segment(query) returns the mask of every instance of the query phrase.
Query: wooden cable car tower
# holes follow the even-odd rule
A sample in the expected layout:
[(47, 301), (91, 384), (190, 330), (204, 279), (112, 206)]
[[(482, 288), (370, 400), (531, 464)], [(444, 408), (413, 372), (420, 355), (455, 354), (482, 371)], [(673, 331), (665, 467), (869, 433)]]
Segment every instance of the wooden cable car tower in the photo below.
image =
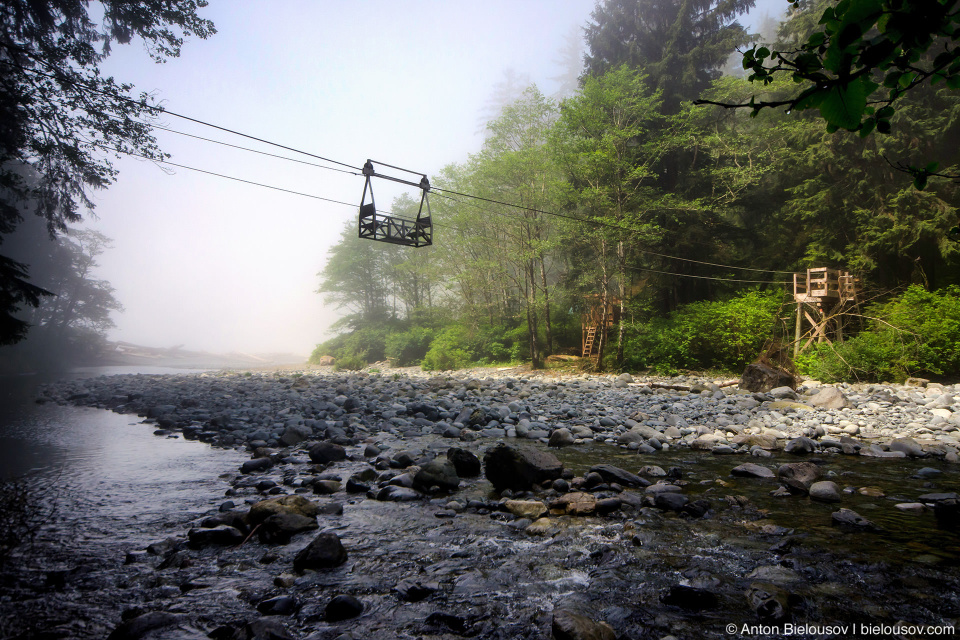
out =
[(847, 272), (823, 267), (807, 269), (804, 273), (795, 273), (793, 277), (793, 293), (797, 308), (794, 348), (794, 357), (807, 348), (815, 341), (819, 343), (837, 341), (842, 342), (846, 317), (858, 304), (859, 281)]
[(582, 356), (597, 365), (606, 344), (608, 329), (618, 324), (620, 319), (620, 298), (608, 297), (605, 310), (600, 295), (595, 294), (587, 297), (589, 306), (587, 310), (582, 314)]

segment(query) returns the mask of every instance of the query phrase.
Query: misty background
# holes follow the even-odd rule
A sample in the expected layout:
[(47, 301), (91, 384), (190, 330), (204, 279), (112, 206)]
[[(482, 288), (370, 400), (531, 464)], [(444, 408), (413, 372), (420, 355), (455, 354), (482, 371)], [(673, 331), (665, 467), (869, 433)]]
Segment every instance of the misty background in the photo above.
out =
[[(338, 3), (289, 0), (275, 3), (213, 2), (199, 13), (216, 23), (217, 34), (206, 40), (190, 38), (181, 56), (156, 65), (137, 43), (116, 47), (101, 66), (104, 73), (155, 95), (168, 110), (360, 168), (368, 158), (432, 175), (447, 164), (463, 160), (481, 146), (484, 122), (497, 116), (499, 106), (532, 82), (550, 97), (560, 95), (580, 70), (571, 67), (571, 50), (582, 45), (582, 29), (595, 5), (594, 0), (464, 3), (429, 1)], [(154, 134), (172, 163), (313, 196), (298, 195), (126, 156), (113, 161), (121, 172), (115, 185), (94, 194), (96, 209), (81, 225), (114, 241), (98, 256), (94, 276), (109, 282), (124, 310), (111, 316), (116, 326), (108, 331), (108, 339), (152, 346), (216, 352), (283, 353), (303, 358), (326, 336), (339, 313), (317, 294), (318, 274), (346, 221), (355, 218), (363, 186), (363, 177), (262, 155), (182, 135), (189, 134), (340, 169), (344, 167), (273, 147), (166, 114), (160, 120)], [(781, 14), (786, 2), (759, 3), (752, 15)], [(382, 208), (404, 189), (378, 186), (377, 199)], [(444, 243), (443, 229), (435, 230), (435, 242)]]

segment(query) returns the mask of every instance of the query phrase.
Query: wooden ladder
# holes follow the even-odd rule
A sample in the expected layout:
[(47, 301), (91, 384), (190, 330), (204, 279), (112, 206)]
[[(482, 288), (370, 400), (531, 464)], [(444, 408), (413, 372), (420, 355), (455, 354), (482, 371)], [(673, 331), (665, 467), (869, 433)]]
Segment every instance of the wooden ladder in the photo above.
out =
[(591, 326), (587, 328), (586, 336), (583, 347), (582, 357), (587, 358), (592, 356), (597, 327)]

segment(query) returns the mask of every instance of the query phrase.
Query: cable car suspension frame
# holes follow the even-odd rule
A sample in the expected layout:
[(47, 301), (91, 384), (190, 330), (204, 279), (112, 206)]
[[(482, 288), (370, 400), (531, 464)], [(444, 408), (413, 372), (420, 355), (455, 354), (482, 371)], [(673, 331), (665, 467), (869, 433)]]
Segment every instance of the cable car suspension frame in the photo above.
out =
[[(366, 179), (359, 212), (359, 238), (412, 247), (432, 246), (432, 222), (428, 194), (431, 188), (427, 175), (380, 162), (376, 164), (407, 173), (421, 176), (421, 181), (415, 182), (375, 172), (372, 160), (368, 159), (361, 170)], [(415, 220), (384, 214), (377, 211), (373, 193), (372, 178), (379, 178), (419, 188), (422, 192), (419, 210)], [(368, 190), (370, 195), (370, 202), (366, 204), (366, 199)], [(426, 215), (424, 215), (424, 206), (426, 206)]]

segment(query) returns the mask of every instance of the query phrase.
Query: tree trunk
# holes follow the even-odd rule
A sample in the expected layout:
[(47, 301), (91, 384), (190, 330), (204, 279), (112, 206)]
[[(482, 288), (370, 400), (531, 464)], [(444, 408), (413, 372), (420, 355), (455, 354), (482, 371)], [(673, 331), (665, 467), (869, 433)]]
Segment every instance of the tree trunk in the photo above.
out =
[(554, 349), (550, 313), (550, 304), (545, 267), (542, 255), (540, 258), (540, 274), (544, 292), (545, 314), (546, 346), (546, 354), (549, 355), (553, 353)]

